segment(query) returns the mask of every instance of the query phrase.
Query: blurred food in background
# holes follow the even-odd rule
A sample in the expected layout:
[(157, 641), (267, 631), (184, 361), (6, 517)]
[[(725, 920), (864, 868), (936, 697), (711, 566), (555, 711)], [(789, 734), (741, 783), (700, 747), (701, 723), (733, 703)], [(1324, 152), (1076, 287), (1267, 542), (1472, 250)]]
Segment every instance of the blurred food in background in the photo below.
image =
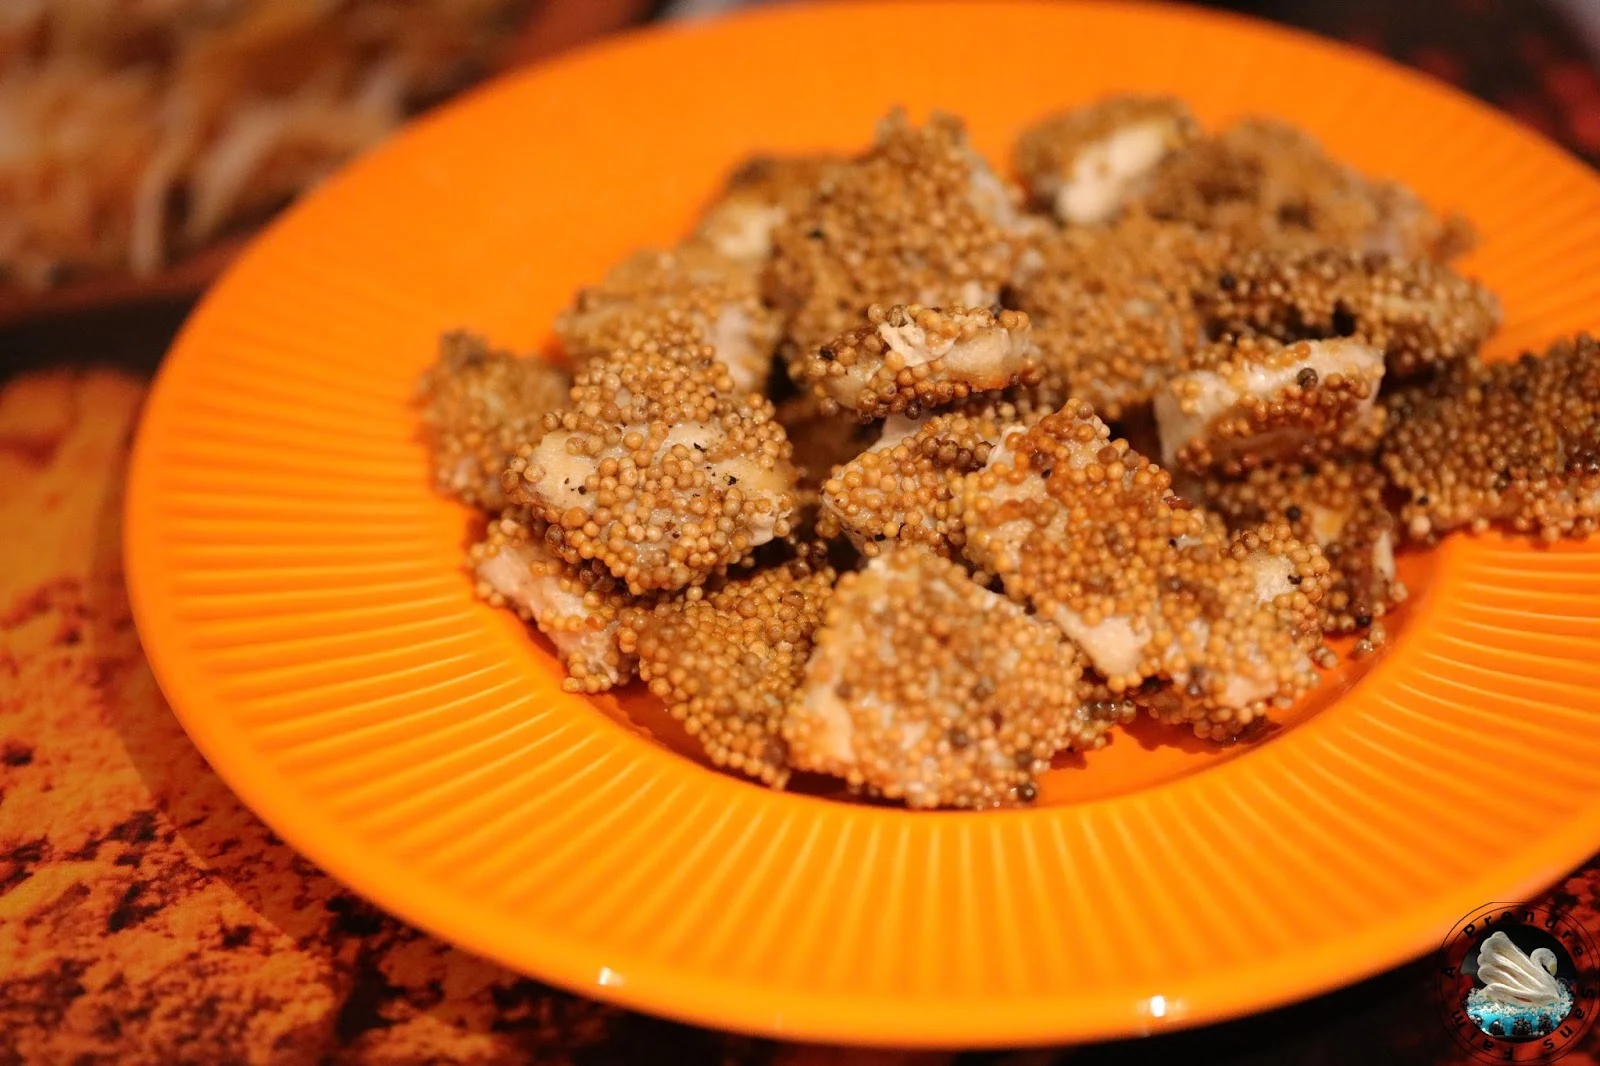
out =
[(526, 18), (531, 0), (3, 0), (0, 4), (0, 270), (0, 286), (42, 291), (67, 282), (122, 274), (147, 275), (242, 223), (260, 218), (399, 125), (407, 115), (482, 76), (509, 47)]
[[(0, 325), (91, 308), (191, 298), (220, 273), (260, 221), (422, 108), (501, 68), (538, 59), (644, 21), (699, 18), (772, 0), (0, 0)], [(1600, 0), (1194, 0), (1203, 4), (1278, 21), (1368, 47), (1469, 90), (1600, 165), (1600, 84), (1593, 61)]]

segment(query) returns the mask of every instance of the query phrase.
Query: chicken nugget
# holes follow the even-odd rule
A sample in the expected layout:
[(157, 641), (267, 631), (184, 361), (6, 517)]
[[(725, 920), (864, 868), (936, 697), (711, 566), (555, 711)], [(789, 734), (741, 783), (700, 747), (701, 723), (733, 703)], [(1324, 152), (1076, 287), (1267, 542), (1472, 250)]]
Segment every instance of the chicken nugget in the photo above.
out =
[(800, 692), (785, 721), (784, 732), (794, 766), (842, 777), (854, 787), (917, 807), (987, 808), (1028, 803), (1037, 796), (1036, 778), (1059, 750), (1097, 748), (1110, 724), (1126, 716), (1115, 704), (1090, 708), (1081, 701), (1082, 659), (1052, 626), (1031, 617), (1019, 606), (974, 582), (962, 566), (917, 547), (908, 547), (879, 556), (862, 571), (844, 575), (826, 609)]
[(577, 373), (567, 408), (546, 418), (545, 434), (535, 445), (524, 445), (508, 463), (503, 483), (509, 499), (529, 506), (554, 526), (552, 541), (568, 562), (598, 561), (634, 594), (696, 585), (747, 557), (756, 546), (788, 535), (798, 502), (791, 449), (769, 400), (735, 390), (729, 373), (692, 329), (639, 340), (637, 346), (586, 363)]
[(965, 308), (935, 309), (916, 305), (868, 308), (865, 324), (846, 331), (812, 352), (790, 375), (835, 409), (853, 412), (862, 421), (900, 413), (915, 419), (926, 411), (961, 401), (976, 393), (995, 391), (1017, 384), (1037, 385), (1041, 378), (1039, 354), (1031, 339), (1029, 317), (1023, 312)]
[(969, 144), (961, 120), (938, 113), (919, 129), (899, 110), (880, 122), (876, 144), (863, 156), (833, 170), (809, 205), (776, 228), (767, 295), (787, 318), (789, 337), (800, 350), (820, 345), (858, 323), (869, 306), (918, 303), (930, 307), (986, 307), (995, 304), (1013, 266), (1023, 221), (1016, 207), (1021, 195), (1001, 181)]
[(638, 336), (653, 334), (668, 324), (690, 327), (728, 368), (735, 390), (757, 393), (765, 389), (780, 331), (778, 319), (762, 303), (758, 268), (722, 257), (703, 247), (690, 244), (666, 251), (640, 250), (612, 269), (601, 282), (581, 290), (572, 305), (557, 317), (556, 332), (574, 365), (630, 347)]
[(1199, 126), (1185, 103), (1172, 97), (1120, 95), (1049, 116), (1023, 131), (1016, 146), (1016, 167), (1035, 205), (1051, 212), (1063, 223), (1081, 225), (1107, 222), (1117, 216), (1129, 199), (1142, 192), (1151, 175), (1170, 154), (1199, 135)]
[(1208, 347), (1191, 360), (1192, 369), (1173, 378), (1157, 395), (1153, 406), (1165, 464), (1199, 474), (1214, 469), (1233, 476), (1270, 461), (1313, 460), (1332, 455), (1371, 454), (1382, 436), (1383, 410), (1375, 404), (1386, 365), (1381, 351), (1353, 340), (1302, 341), (1288, 346), (1266, 338), (1248, 337)]
[(1313, 137), (1292, 125), (1269, 119), (1249, 118), (1213, 136), (1193, 140), (1171, 153), (1150, 177), (1140, 205), (1157, 217), (1184, 221), (1230, 235), (1246, 245), (1294, 244), (1338, 247), (1359, 254), (1374, 252), (1443, 262), (1470, 249), (1476, 240), (1469, 224), (1458, 215), (1442, 217), (1430, 210), (1414, 193), (1395, 182), (1367, 179), (1350, 167), (1329, 157)]
[(965, 475), (982, 468), (1008, 428), (1036, 421), (1044, 413), (1027, 405), (1025, 395), (1020, 403), (1004, 399), (976, 402), (916, 422), (897, 415), (885, 421), (879, 441), (842, 466), (822, 486), (818, 532), (825, 538), (845, 534), (862, 553), (870, 557), (896, 542), (919, 542), (941, 555), (958, 555), (965, 540), (960, 487)]
[(820, 560), (819, 550), (806, 550), (783, 564), (729, 581), (697, 598), (677, 597), (651, 609), (628, 612), (620, 626), (619, 647), (638, 657), (640, 676), (718, 765), (782, 788), (791, 773), (783, 729), (785, 713), (795, 698), (822, 614), (831, 594), (836, 574)]
[(1392, 482), (1408, 496), (1401, 509), (1402, 528), (1414, 539), (1427, 543), (1454, 529), (1467, 527), (1480, 532), (1496, 522), (1547, 539), (1588, 536), (1600, 525), (1600, 343), (1586, 334), (1554, 342), (1542, 357), (1529, 353), (1511, 362), (1463, 362), (1432, 382), (1387, 396), (1389, 424), (1381, 459)]
[(1390, 380), (1414, 377), (1443, 364), (1472, 356), (1500, 324), (1499, 300), (1483, 286), (1433, 262), (1363, 254), (1328, 248), (1277, 248), (1246, 251), (1225, 263), (1212, 284), (1197, 292), (1197, 301), (1215, 335), (1258, 333), (1286, 342), (1318, 338), (1354, 337), (1384, 352)]
[(468, 561), (479, 597), (497, 608), (509, 608), (525, 621), (530, 621), (553, 642), (568, 675), (563, 681), (565, 691), (591, 693), (607, 690), (630, 679), (635, 673), (635, 657), (620, 650), (617, 639), (621, 614), (637, 603), (608, 572), (592, 564), (575, 566), (560, 559), (547, 542), (548, 523), (517, 508), (489, 522), (484, 539), (468, 549)]
[(782, 156), (753, 156), (734, 171), (715, 200), (705, 208), (691, 239), (730, 260), (759, 265), (765, 263), (772, 255), (774, 229), (809, 204), (831, 171), (844, 160), (830, 155)]
[(1231, 736), (1272, 707), (1290, 702), (1318, 681), (1300, 632), (1285, 623), (1286, 611), (1259, 588), (1257, 567), (1236, 554), (1215, 520), (1171, 493), (1171, 477), (1111, 434), (1086, 403), (1074, 400), (1028, 429), (1010, 431), (982, 470), (967, 476), (963, 485), (966, 554), (973, 562), (1000, 577), (1008, 593), (1057, 626), (1080, 647), (1114, 692), (1127, 692), (1151, 678), (1171, 680), (1181, 702), (1181, 715), (1200, 736)]
[(1204, 492), (1206, 506), (1224, 517), (1231, 529), (1248, 529), (1269, 522), (1283, 522), (1302, 542), (1318, 544), (1330, 567), (1330, 587), (1319, 603), (1321, 629), (1336, 635), (1367, 629), (1407, 597), (1406, 587), (1397, 579), (1394, 552), (1395, 521), (1384, 502), (1385, 479), (1380, 469), (1368, 462), (1326, 460), (1319, 463), (1289, 463), (1259, 467), (1240, 480), (1208, 479)]
[(1186, 224), (1158, 222), (1133, 213), (1107, 226), (1069, 229), (1037, 237), (1028, 246), (1007, 296), (1011, 304), (1029, 315), (1043, 366), (1041, 390), (1062, 399), (1070, 395), (1090, 402), (1105, 418), (1118, 419), (1146, 408), (1156, 392), (1208, 338), (1193, 298), (1194, 291), (1215, 277), (1227, 253), (1227, 244)]
[(543, 435), (543, 416), (565, 404), (571, 381), (565, 370), (535, 358), (522, 358), (489, 347), (482, 338), (462, 330), (442, 335), (438, 360), (423, 373), (418, 385), (424, 435), (430, 447), (436, 491), (487, 511), (499, 511), (506, 503), (500, 480), (506, 464), (520, 445), (537, 441)]

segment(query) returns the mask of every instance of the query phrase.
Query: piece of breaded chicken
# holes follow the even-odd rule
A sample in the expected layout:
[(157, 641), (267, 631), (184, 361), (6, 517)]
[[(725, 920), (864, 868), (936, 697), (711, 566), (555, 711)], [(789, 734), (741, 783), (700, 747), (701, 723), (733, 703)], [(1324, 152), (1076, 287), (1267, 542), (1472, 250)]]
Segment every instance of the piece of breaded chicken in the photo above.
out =
[(1383, 352), (1354, 340), (1302, 341), (1288, 346), (1266, 338), (1250, 337), (1209, 346), (1190, 360), (1190, 369), (1172, 378), (1156, 396), (1153, 410), (1161, 442), (1162, 463), (1197, 473), (1215, 470), (1235, 476), (1262, 464), (1277, 461), (1307, 461), (1334, 455), (1360, 455), (1374, 452), (1383, 431), (1383, 412), (1375, 403), (1385, 367)]
[(1151, 175), (1170, 154), (1199, 135), (1199, 127), (1185, 103), (1172, 97), (1121, 95), (1049, 116), (1024, 130), (1016, 146), (1016, 167), (1035, 205), (1052, 212), (1060, 222), (1077, 225), (1103, 223), (1115, 218), (1132, 198), (1142, 192)]
[(618, 646), (618, 622), (623, 612), (637, 603), (609, 573), (591, 564), (575, 566), (560, 559), (545, 539), (549, 524), (516, 508), (489, 522), (484, 539), (468, 549), (468, 564), (474, 576), (477, 595), (493, 606), (509, 608), (525, 621), (531, 621), (552, 641), (569, 675), (562, 682), (566, 691), (592, 693), (607, 690), (630, 679), (636, 670), (633, 655), (623, 653)]
[(1037, 796), (1036, 778), (1059, 750), (1097, 748), (1112, 722), (1125, 717), (1120, 707), (1095, 705), (1099, 718), (1081, 699), (1082, 659), (1052, 626), (1031, 617), (1019, 606), (974, 582), (962, 566), (914, 546), (883, 554), (862, 571), (843, 575), (825, 611), (801, 689), (783, 724), (793, 765), (845, 778), (853, 787), (917, 807), (989, 808), (1029, 802)]
[(1512, 362), (1463, 362), (1428, 383), (1386, 397), (1390, 424), (1381, 459), (1392, 483), (1407, 494), (1400, 514), (1403, 530), (1424, 543), (1463, 526), (1480, 532), (1496, 522), (1552, 540), (1565, 536), (1588, 536), (1600, 528), (1600, 341), (1584, 334), (1554, 343), (1541, 357), (1529, 353)]
[(767, 295), (787, 318), (789, 339), (802, 350), (821, 344), (859, 322), (869, 306), (917, 303), (931, 307), (986, 307), (995, 304), (1012, 268), (1024, 222), (1016, 207), (1021, 195), (1007, 186), (969, 144), (960, 119), (936, 113), (921, 127), (913, 126), (904, 113), (896, 110), (880, 123), (876, 144), (865, 154), (833, 170), (815, 199), (776, 229)]
[(1407, 597), (1405, 586), (1397, 579), (1394, 554), (1394, 520), (1383, 500), (1385, 480), (1380, 470), (1366, 460), (1326, 462), (1307, 464), (1297, 463), (1262, 466), (1241, 479), (1209, 478), (1204, 487), (1205, 506), (1221, 515), (1232, 529), (1251, 529), (1267, 522), (1283, 522), (1303, 542), (1317, 544), (1330, 565), (1330, 588), (1319, 604), (1321, 629), (1336, 634), (1370, 629), (1374, 622)]
[(692, 240), (731, 260), (759, 265), (771, 258), (774, 230), (795, 213), (804, 209), (822, 186), (830, 172), (843, 161), (838, 157), (829, 155), (755, 156), (738, 167), (728, 178), (721, 192), (705, 209), (696, 226)]
[(1015, 384), (1035, 385), (1041, 378), (1039, 354), (1031, 339), (1029, 317), (1022, 312), (957, 307), (943, 310), (916, 305), (868, 308), (865, 324), (849, 329), (809, 353), (790, 374), (825, 402), (866, 421), (900, 413), (915, 419), (925, 412), (963, 401), (973, 394), (996, 391)]
[(1204, 323), (1194, 303), (1193, 292), (1214, 278), (1227, 251), (1226, 242), (1183, 224), (1158, 222), (1136, 213), (1105, 226), (1074, 228), (1038, 236), (1028, 246), (1006, 298), (1029, 315), (1043, 366), (1043, 391), (1064, 399), (1068, 394), (1090, 402), (1106, 418), (1117, 419), (1146, 407), (1155, 393), (1205, 339)]
[(814, 637), (837, 576), (821, 559), (821, 548), (807, 548), (783, 564), (730, 580), (696, 597), (679, 596), (650, 608), (627, 613), (620, 626), (619, 647), (637, 656), (640, 676), (718, 765), (782, 788), (789, 776), (790, 766), (783, 733), (784, 716), (796, 697)]
[(504, 481), (508, 499), (531, 506), (557, 530), (550, 540), (569, 562), (597, 560), (635, 594), (699, 584), (769, 541), (786, 536), (798, 502), (790, 448), (769, 400), (734, 389), (727, 367), (716, 360), (692, 328), (640, 339), (636, 346), (588, 362), (577, 372), (569, 406), (547, 418), (545, 436), (509, 461)]
[(1369, 179), (1329, 156), (1312, 136), (1288, 123), (1250, 117), (1215, 135), (1188, 142), (1154, 169), (1139, 203), (1157, 217), (1184, 221), (1233, 236), (1246, 245), (1285, 243), (1337, 247), (1359, 254), (1374, 252), (1443, 262), (1469, 249), (1475, 240), (1470, 226), (1459, 216), (1439, 217), (1408, 189), (1394, 182)]
[(1195, 294), (1203, 315), (1214, 335), (1259, 333), (1287, 342), (1310, 338), (1354, 337), (1384, 352), (1390, 380), (1413, 377), (1442, 364), (1472, 356), (1500, 324), (1499, 300), (1482, 285), (1434, 262), (1355, 253), (1331, 248), (1251, 249), (1227, 260), (1211, 282)]
[(818, 532), (824, 536), (846, 535), (862, 553), (870, 557), (896, 542), (918, 542), (943, 555), (958, 556), (966, 536), (961, 516), (961, 483), (965, 475), (981, 468), (1008, 429), (1036, 421), (1044, 413), (1029, 405), (1025, 393), (1015, 401), (1003, 398), (975, 401), (914, 421), (897, 415), (886, 420), (877, 442), (834, 472), (822, 487)]
[[(1238, 558), (1215, 521), (1172, 494), (1170, 476), (1112, 436), (1086, 403), (1073, 401), (1027, 430), (1013, 430), (991, 454), (986, 468), (967, 477), (962, 488), (967, 557), (1002, 579), (1009, 594), (1057, 626), (1083, 650), (1114, 692), (1128, 691), (1151, 678), (1170, 678), (1182, 701), (1181, 714), (1201, 736), (1231, 736), (1273, 706), (1293, 700), (1318, 679), (1300, 633), (1284, 622), (1289, 612), (1261, 597), (1255, 567)], [(1316, 548), (1301, 545), (1298, 550), (1313, 567)]]
[(490, 512), (498, 510), (506, 503), (500, 480), (506, 463), (522, 443), (536, 442), (543, 432), (543, 416), (565, 404), (571, 381), (565, 370), (535, 358), (522, 358), (492, 348), (480, 337), (460, 330), (442, 335), (438, 360), (423, 373), (418, 386), (424, 434), (430, 447), (436, 491)]
[(1254, 579), (1256, 602), (1276, 610), (1280, 627), (1293, 636), (1300, 647), (1314, 656), (1323, 648), (1322, 606), (1327, 599), (1334, 579), (1332, 568), (1316, 541), (1300, 534), (1288, 522), (1269, 517), (1261, 521), (1231, 529), (1227, 537), (1227, 553), (1248, 571)]
[(556, 332), (574, 365), (630, 347), (639, 335), (647, 335), (669, 326), (691, 327), (729, 371), (735, 390), (757, 393), (765, 389), (779, 333), (779, 321), (761, 301), (759, 268), (722, 257), (704, 247), (688, 243), (672, 250), (641, 250), (611, 269), (602, 281), (581, 290), (572, 305), (557, 317)]

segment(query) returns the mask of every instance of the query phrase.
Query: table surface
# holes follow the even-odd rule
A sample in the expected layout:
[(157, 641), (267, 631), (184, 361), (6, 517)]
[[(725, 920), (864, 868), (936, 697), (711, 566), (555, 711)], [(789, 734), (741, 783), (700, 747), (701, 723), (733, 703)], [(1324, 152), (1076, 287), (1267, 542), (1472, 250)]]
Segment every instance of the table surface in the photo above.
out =
[[(559, 992), (433, 939), (358, 899), (279, 841), (210, 770), (170, 713), (141, 654), (121, 579), (121, 500), (129, 439), (151, 373), (186, 308), (176, 302), (105, 314), (86, 312), (0, 331), (0, 1064), (69, 1062), (602, 1063), (1070, 1063), (1076, 1066), (1155, 1063), (1306, 1064), (1469, 1062), (1437, 1022), (1429, 963), (1422, 961), (1311, 1002), (1211, 1028), (1145, 1040), (1013, 1055), (866, 1052), (789, 1046), (699, 1030), (635, 1015)], [(1560, 40), (1524, 29), (1531, 5), (1505, 0), (1458, 1), (1460, 19), (1423, 18), (1441, 5), (1361, 2), (1299, 6), (1309, 27), (1363, 41), (1489, 97), (1592, 160), (1600, 160), (1600, 83)], [(1600, 936), (1599, 857), (1554, 887), (1545, 898)], [(1600, 1066), (1600, 1026), (1563, 1064)], [(1276, 16), (1296, 7), (1285, 0), (1262, 0), (1248, 7)]]

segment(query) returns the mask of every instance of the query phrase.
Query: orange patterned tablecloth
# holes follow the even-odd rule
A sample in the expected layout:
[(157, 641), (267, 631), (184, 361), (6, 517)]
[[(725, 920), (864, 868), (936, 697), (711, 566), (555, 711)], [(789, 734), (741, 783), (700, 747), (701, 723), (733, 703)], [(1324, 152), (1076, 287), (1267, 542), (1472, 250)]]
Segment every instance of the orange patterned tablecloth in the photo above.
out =
[[(0, 384), (0, 1063), (459, 1062), (998, 1062), (1005, 1056), (868, 1054), (781, 1046), (654, 1021), (557, 992), (437, 941), (365, 904), (286, 847), (211, 772), (169, 711), (140, 652), (121, 577), (119, 512), (128, 440), (144, 390), (142, 379), (121, 370), (48, 369), (16, 374)], [(1016, 1057), (1015, 1061), (1075, 1064), (1204, 1062), (1337, 1064), (1462, 1061), (1437, 1021), (1425, 962), (1305, 1005), (1189, 1034)], [(1600, 936), (1600, 862), (1592, 863), (1554, 890), (1560, 904)], [(1600, 1057), (1600, 1027), (1565, 1064), (1593, 1066)]]

